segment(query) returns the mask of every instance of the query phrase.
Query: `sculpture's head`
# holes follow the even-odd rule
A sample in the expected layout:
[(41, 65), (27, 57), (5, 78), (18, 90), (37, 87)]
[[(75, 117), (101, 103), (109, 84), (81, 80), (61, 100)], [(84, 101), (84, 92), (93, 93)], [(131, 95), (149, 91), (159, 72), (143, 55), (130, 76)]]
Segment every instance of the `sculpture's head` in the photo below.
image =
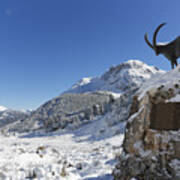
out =
[(167, 23), (163, 23), (159, 25), (156, 29), (153, 35), (153, 44), (150, 43), (147, 37), (147, 34), (145, 34), (144, 38), (146, 43), (149, 45), (147, 46), (149, 46), (154, 50), (156, 55), (158, 56), (161, 52), (162, 47), (161, 49), (161, 47), (164, 45), (157, 45), (156, 38), (157, 38), (157, 34), (162, 26), (163, 26)]

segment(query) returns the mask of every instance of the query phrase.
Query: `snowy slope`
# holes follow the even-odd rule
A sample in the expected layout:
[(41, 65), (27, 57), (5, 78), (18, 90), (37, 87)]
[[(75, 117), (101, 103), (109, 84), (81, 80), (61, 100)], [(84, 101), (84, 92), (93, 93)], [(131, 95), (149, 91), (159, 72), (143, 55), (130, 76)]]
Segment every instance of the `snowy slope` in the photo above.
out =
[(95, 93), (73, 94), (64, 94), (54, 98), (48, 101), (41, 106), (35, 111), (27, 118), (23, 121), (20, 120), (14, 123), (7, 126), (8, 131), (12, 131), (19, 132), (41, 130), (48, 131), (52, 131), (56, 130), (60, 128), (62, 129), (67, 128), (73, 129), (78, 127), (84, 123), (86, 123), (91, 120), (93, 120), (95, 116), (103, 114), (107, 111), (107, 107), (111, 99), (109, 94), (104, 92), (93, 92)]
[(97, 90), (106, 91), (110, 91), (118, 93), (121, 93), (127, 90), (127, 89), (136, 87), (148, 79), (150, 79), (153, 75), (162, 74), (165, 72), (152, 66), (150, 66), (138, 60), (130, 60), (128, 61), (123, 63), (117, 66), (113, 67), (112, 67), (100, 77), (90, 78), (84, 78), (79, 81), (72, 86), (69, 90), (65, 91), (65, 93), (81, 93), (91, 91), (99, 91)]

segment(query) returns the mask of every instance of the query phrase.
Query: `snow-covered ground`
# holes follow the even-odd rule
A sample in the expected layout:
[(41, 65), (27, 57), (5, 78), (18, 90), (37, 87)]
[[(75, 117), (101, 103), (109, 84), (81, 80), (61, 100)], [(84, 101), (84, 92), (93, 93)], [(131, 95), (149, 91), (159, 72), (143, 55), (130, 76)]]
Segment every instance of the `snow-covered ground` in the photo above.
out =
[(0, 180), (23, 180), (27, 179), (48, 180), (97, 180), (109, 180), (113, 179), (111, 173), (116, 163), (115, 157), (120, 153), (121, 146), (123, 139), (123, 134), (119, 134), (117, 131), (123, 124), (107, 129), (106, 125), (102, 126), (104, 123), (103, 117), (83, 126), (79, 129), (73, 131), (52, 133), (45, 136), (45, 134), (32, 134), (17, 136), (12, 136), (8, 137), (0, 136)]

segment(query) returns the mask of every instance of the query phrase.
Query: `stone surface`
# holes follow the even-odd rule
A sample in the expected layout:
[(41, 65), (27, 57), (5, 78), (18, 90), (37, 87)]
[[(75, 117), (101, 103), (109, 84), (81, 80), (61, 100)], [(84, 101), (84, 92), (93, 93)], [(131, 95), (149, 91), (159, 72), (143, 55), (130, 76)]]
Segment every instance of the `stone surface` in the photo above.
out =
[(171, 102), (168, 100), (180, 93), (180, 88), (173, 87), (177, 89), (166, 87), (162, 85), (162, 86), (155, 89), (151, 89), (146, 92), (142, 98), (138, 98), (139, 94), (134, 97), (130, 112), (130, 116), (127, 123), (125, 134), (125, 138), (123, 144), (123, 149), (122, 153), (119, 157), (119, 161), (116, 167), (113, 172), (114, 178), (116, 180), (131, 180), (131, 178), (135, 178), (139, 180), (180, 180), (180, 168), (178, 167), (180, 163), (180, 125), (179, 127), (180, 119), (180, 102)]
[(180, 129), (180, 102), (169, 102), (167, 103), (163, 103), (153, 104), (150, 116), (151, 121), (150, 124), (150, 128), (158, 130), (176, 130)]

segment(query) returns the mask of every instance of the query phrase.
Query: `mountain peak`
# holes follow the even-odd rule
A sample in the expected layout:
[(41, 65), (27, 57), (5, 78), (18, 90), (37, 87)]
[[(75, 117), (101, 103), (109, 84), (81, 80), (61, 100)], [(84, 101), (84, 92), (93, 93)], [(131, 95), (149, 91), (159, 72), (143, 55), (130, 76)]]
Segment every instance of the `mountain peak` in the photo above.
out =
[(90, 83), (92, 78), (90, 77), (87, 77), (83, 78), (77, 82), (77, 83), (72, 86), (73, 89), (79, 86), (83, 86), (89, 83)]
[(102, 76), (93, 78), (83, 78), (72, 86), (70, 89), (65, 92), (66, 93), (80, 93), (96, 91), (109, 91), (117, 93), (121, 93), (125, 91), (130, 87), (133, 88), (140, 85), (141, 83), (150, 78), (155, 74), (159, 73), (160, 74), (164, 73), (165, 72), (153, 66), (150, 66), (139, 60), (130, 60), (128, 61), (120, 64), (116, 66), (111, 67), (108, 71), (103, 74)]
[(3, 106), (0, 106), (0, 112), (3, 111), (7, 110), (7, 108)]

